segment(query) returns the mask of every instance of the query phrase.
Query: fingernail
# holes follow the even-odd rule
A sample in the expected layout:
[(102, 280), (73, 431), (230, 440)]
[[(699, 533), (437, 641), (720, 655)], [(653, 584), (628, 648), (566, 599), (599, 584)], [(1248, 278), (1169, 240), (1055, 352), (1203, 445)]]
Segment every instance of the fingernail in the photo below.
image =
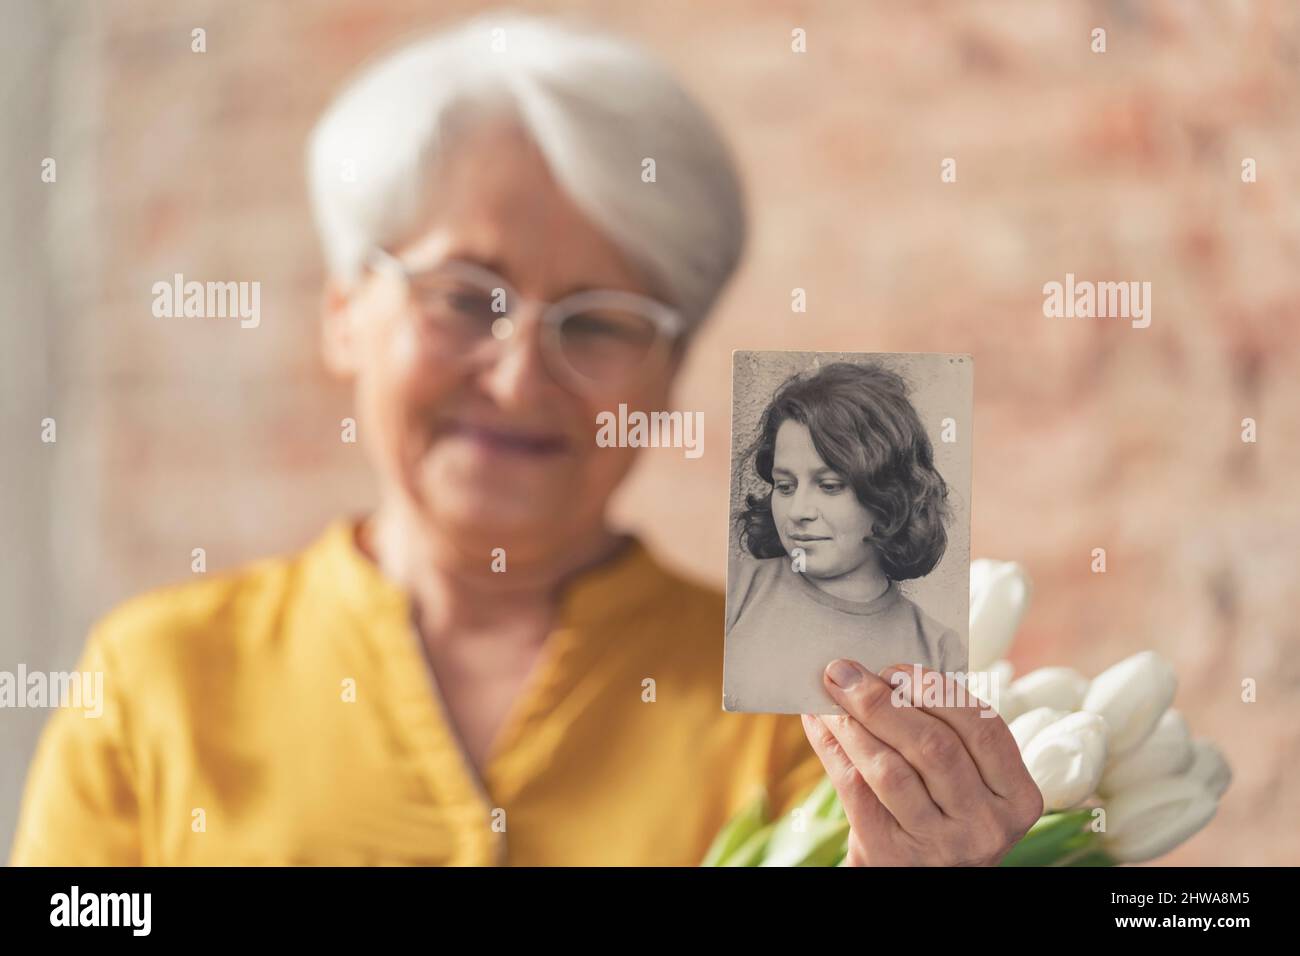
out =
[(851, 688), (861, 680), (862, 674), (859, 668), (852, 662), (839, 658), (828, 665), (826, 672), (830, 680), (840, 688), (846, 690)]

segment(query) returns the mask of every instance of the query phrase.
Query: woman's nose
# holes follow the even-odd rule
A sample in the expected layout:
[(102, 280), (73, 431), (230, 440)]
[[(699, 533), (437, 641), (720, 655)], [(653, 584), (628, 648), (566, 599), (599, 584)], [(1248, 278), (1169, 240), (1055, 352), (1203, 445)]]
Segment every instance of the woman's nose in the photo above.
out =
[(479, 380), (485, 391), (502, 407), (532, 407), (547, 390), (558, 387), (551, 377), (543, 352), (540, 338), (542, 331), (536, 315), (530, 310), (521, 309), (511, 313), (508, 319), (497, 320), (503, 324), (494, 329), (494, 346), (480, 373)]
[(818, 512), (812, 499), (812, 495), (806, 490), (801, 488), (796, 490), (791, 506), (791, 517), (799, 521), (806, 521), (815, 520), (818, 516)]

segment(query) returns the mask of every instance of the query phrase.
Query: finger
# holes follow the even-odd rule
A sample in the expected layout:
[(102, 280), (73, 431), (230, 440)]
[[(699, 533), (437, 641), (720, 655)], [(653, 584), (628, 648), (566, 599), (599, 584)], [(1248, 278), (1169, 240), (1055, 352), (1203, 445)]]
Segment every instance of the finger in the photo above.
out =
[(912, 704), (906, 686), (898, 689), (857, 662), (840, 660), (830, 663), (824, 675), (825, 686), (835, 700), (880, 742), (896, 751), (913, 769), (934, 803), (950, 818), (967, 818), (975, 814), (988, 791), (962, 740), (946, 723)]
[(827, 715), (821, 720), (879, 800), (903, 829), (911, 833), (925, 832), (941, 823), (943, 815), (917, 772), (900, 753), (885, 744), (852, 716)]
[(873, 791), (822, 719), (813, 714), (803, 714), (802, 718), (806, 735), (838, 793), (851, 827), (866, 849), (885, 845), (899, 828), (899, 824)]
[(989, 790), (1005, 799), (1014, 794), (1023, 793), (1030, 778), (1017, 745), (1006, 724), (996, 711), (950, 675), (917, 665), (900, 665), (884, 669), (882, 675), (888, 682), (894, 673), (904, 671), (910, 674), (914, 703), (926, 713), (946, 723), (962, 741), (981, 778)]

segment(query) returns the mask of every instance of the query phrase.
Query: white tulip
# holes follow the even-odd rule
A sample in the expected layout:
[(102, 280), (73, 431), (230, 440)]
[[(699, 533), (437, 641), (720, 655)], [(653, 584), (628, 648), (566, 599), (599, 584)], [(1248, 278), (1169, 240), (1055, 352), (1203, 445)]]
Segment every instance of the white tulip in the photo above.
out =
[(1174, 698), (1177, 682), (1172, 667), (1154, 651), (1143, 651), (1110, 667), (1092, 680), (1084, 697), (1082, 709), (1103, 716), (1108, 728), (1108, 748), (1113, 758), (1123, 756), (1138, 747), (1151, 732)]
[(989, 674), (991, 679), (996, 681), (998, 687), (1004, 687), (1009, 686), (1014, 676), (1014, 667), (1010, 661), (1005, 659), (1000, 659), (990, 666), (985, 672)]
[[(1104, 768), (1106, 757), (1106, 728), (1104, 720), (1098, 715), (1078, 710), (1049, 723), (1030, 738), (1022, 753), (1024, 763), (1042, 794), (1045, 812), (1055, 812), (1080, 805), (1094, 793)], [(1029, 716), (1039, 711), (1031, 711)]]
[(1231, 770), (1219, 747), (1207, 739), (1198, 739), (1191, 742), (1192, 761), (1183, 776), (1205, 787), (1208, 792), (1217, 799), (1227, 790), (1232, 778)]
[(1008, 686), (1001, 689), (994, 707), (1005, 722), (1010, 723), (1029, 710), (1017, 696), (1012, 688)]
[(1072, 668), (1064, 667), (1042, 667), (1027, 674), (1016, 680), (1011, 686), (1016, 698), (1026, 710), (1042, 707), (1048, 707), (1059, 710), (1074, 711), (1080, 709), (1089, 684), (1088, 680)]
[(1009, 729), (1018, 746), (1022, 753), (1030, 740), (1049, 725), (1058, 721), (1069, 715), (1068, 711), (1060, 710), (1044, 707), (1039, 707), (1021, 714), (1009, 721)]
[(1105, 830), (1102, 839), (1104, 850), (1119, 863), (1135, 863), (1154, 859), (1167, 853), (1205, 826), (1215, 814), (1218, 803), (1210, 791), (1196, 780), (1181, 776), (1148, 781), (1111, 797), (1106, 803)]
[(1030, 582), (1024, 569), (1019, 563), (978, 559), (970, 563), (970, 626), (968, 656), (969, 670), (982, 671), (1004, 656), (1012, 641), (1030, 599)]
[(968, 671), (964, 676), (964, 682), (969, 693), (990, 706), (1005, 720), (1004, 705), (1013, 673), (1013, 668), (1009, 661), (1000, 660), (984, 671)]
[(1102, 793), (1117, 793), (1149, 780), (1181, 774), (1192, 765), (1193, 757), (1192, 743), (1186, 721), (1178, 711), (1171, 708), (1162, 715), (1153, 731), (1138, 747), (1126, 754), (1112, 759), (1105, 769), (1099, 789)]

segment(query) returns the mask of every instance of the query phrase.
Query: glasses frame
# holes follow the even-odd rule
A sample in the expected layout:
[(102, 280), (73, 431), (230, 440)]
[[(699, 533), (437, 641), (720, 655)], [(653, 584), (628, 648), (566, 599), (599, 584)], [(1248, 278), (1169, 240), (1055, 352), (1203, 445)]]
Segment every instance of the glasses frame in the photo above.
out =
[(478, 264), (457, 259), (446, 259), (432, 265), (416, 269), (382, 247), (374, 246), (366, 256), (366, 265), (371, 269), (388, 271), (400, 277), (410, 300), (419, 277), (432, 274), (458, 276), (472, 283), (505, 292), (507, 307), (500, 317), (512, 320), (512, 328), (507, 336), (499, 337), (493, 332), (489, 338), (499, 343), (517, 332), (517, 313), (529, 305), (540, 307), (538, 319), (542, 328), (543, 353), (552, 371), (581, 391), (589, 393), (606, 391), (627, 382), (609, 382), (589, 376), (574, 367), (565, 356), (561, 344), (561, 327), (568, 318), (580, 313), (584, 304), (597, 303), (616, 308), (623, 307), (646, 317), (655, 325), (656, 335), (634, 381), (644, 379), (656, 362), (666, 359), (686, 331), (686, 320), (680, 311), (655, 298), (624, 290), (585, 290), (551, 301), (524, 296), (501, 275)]

